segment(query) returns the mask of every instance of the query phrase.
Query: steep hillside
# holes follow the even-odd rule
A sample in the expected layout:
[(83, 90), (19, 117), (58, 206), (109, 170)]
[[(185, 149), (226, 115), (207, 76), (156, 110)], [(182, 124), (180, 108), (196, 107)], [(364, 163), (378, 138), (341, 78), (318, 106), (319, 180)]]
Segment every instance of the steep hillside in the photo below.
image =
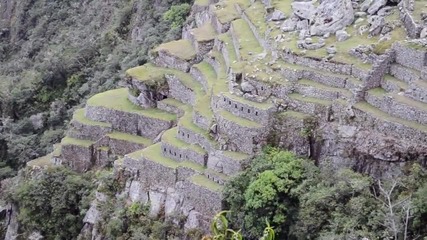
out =
[(0, 179), (11, 175), (28, 161), (43, 155), (52, 150), (52, 144), (62, 138), (64, 130), (64, 121), (68, 121), (75, 106), (83, 103), (88, 96), (116, 87), (117, 82), (128, 68), (145, 63), (148, 58), (147, 54), (148, 50), (164, 41), (175, 39), (180, 36), (180, 28), (189, 10), (189, 6), (176, 13), (178, 19), (165, 20), (164, 13), (174, 4), (179, 4), (186, 1), (100, 1), (95, 0), (85, 1), (76, 1), (24, 0), (25, 1), (1, 0), (0, 5), (0, 117)]

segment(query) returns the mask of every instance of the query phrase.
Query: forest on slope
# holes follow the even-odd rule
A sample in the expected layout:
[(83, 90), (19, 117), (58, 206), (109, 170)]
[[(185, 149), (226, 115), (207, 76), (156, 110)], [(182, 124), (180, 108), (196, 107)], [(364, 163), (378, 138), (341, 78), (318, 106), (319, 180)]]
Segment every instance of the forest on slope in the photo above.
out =
[(169, 41), (180, 37), (182, 25), (190, 10), (190, 5), (185, 4), (174, 12), (171, 17), (165, 17), (165, 13), (169, 10), (171, 6), (191, 2), (186, 0), (129, 0), (121, 1), (87, 0), (83, 1), (77, 0), (62, 1), (48, 0), (1, 0), (0, 7), (0, 180), (12, 176), (30, 160), (44, 155), (52, 150), (52, 145), (62, 138), (71, 114), (76, 107), (83, 104), (87, 98), (97, 93), (116, 87), (126, 69), (146, 63), (149, 50), (162, 42)]

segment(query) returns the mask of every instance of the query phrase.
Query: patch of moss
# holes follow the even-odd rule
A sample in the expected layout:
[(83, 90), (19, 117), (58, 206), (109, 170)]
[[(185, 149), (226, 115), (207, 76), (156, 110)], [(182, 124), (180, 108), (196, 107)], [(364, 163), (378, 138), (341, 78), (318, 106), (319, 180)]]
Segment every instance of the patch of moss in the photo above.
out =
[(382, 88), (372, 88), (374, 89), (370, 89), (368, 92), (368, 93), (373, 95), (376, 96), (382, 96), (386, 94), (387, 92)]
[(130, 69), (126, 71), (126, 74), (134, 79), (148, 83), (150, 85), (154, 84), (159, 85), (157, 84), (162, 84), (166, 81), (164, 76), (166, 72), (164, 68), (157, 67), (150, 63), (144, 65), (133, 68)]
[(53, 166), (53, 164), (51, 160), (52, 158), (52, 156), (50, 154), (27, 162), (27, 166), (32, 167), (48, 167)]
[(203, 173), (205, 171), (205, 167), (202, 166), (202, 165), (189, 161), (184, 161), (180, 163), (180, 167), (186, 167), (194, 170), (200, 173)]

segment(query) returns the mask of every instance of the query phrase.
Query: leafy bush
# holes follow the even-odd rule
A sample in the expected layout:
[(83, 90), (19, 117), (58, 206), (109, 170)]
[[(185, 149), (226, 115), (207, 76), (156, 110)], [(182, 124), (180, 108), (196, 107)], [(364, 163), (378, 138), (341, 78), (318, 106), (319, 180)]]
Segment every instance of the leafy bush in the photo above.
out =
[(168, 11), (164, 13), (163, 17), (166, 21), (170, 22), (173, 29), (180, 28), (182, 27), (185, 21), (187, 16), (191, 10), (191, 6), (187, 3), (183, 3), (183, 4), (172, 6)]

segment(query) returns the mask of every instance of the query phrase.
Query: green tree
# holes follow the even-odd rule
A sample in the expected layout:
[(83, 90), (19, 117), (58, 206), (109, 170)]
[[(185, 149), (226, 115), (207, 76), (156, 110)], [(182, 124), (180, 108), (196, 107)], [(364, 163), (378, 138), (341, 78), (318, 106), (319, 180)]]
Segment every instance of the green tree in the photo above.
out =
[(303, 181), (306, 169), (313, 165), (307, 161), (297, 157), (292, 153), (269, 147), (265, 149), (262, 155), (252, 161), (251, 167), (235, 178), (226, 186), (225, 193), (226, 206), (231, 210), (230, 219), (234, 226), (238, 226), (242, 228), (245, 235), (249, 238), (258, 238), (262, 234), (265, 218), (273, 225), (280, 239), (287, 235), (287, 231), (292, 221), (292, 217), (297, 210), (298, 202), (298, 197), (293, 190)]
[(90, 202), (89, 196), (93, 188), (93, 184), (86, 175), (80, 175), (64, 168), (53, 168), (46, 171), (36, 178), (29, 181), (21, 181), (16, 188), (11, 191), (10, 199), (18, 205), (20, 211), (18, 217), (20, 223), (22, 227), (27, 233), (35, 230), (40, 231), (43, 236), (47, 239), (75, 239), (83, 226), (82, 220)]
[(191, 6), (187, 3), (182, 3), (184, 4), (176, 5), (172, 6), (168, 11), (164, 13), (163, 17), (166, 21), (170, 22), (173, 29), (180, 28), (182, 27), (185, 21), (185, 20), (191, 9)]

